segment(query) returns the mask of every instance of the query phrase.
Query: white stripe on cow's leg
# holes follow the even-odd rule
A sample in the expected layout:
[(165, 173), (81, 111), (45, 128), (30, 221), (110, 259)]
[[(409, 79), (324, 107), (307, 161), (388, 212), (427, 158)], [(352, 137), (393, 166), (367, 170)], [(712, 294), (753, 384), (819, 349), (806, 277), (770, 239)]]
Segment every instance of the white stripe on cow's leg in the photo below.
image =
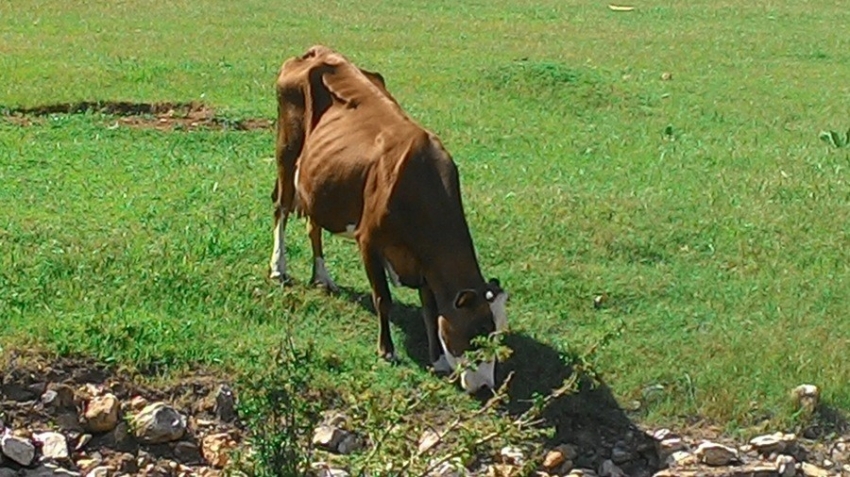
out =
[(322, 236), (321, 238), (322, 231), (321, 227), (310, 217), (308, 225), (308, 233), (310, 238), (313, 254), (313, 268), (311, 282), (322, 287), (329, 292), (335, 293), (339, 291), (338, 287), (331, 278), (325, 266), (323, 257)]
[(275, 212), (274, 241), (272, 254), (270, 262), (270, 278), (280, 280), (283, 284), (289, 281), (286, 271), (285, 242), (285, 231), (288, 214), (277, 208)]

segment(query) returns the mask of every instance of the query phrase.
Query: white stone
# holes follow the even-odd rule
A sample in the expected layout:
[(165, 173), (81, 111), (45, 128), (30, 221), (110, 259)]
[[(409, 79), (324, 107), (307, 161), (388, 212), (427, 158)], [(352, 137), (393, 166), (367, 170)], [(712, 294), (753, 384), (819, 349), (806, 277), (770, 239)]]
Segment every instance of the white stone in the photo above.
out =
[(695, 453), (700, 462), (710, 466), (725, 466), (739, 459), (737, 450), (723, 445), (707, 441), (703, 441), (698, 447)]
[(785, 455), (779, 455), (776, 460), (775, 463), (778, 473), (780, 477), (794, 477), (796, 474), (796, 462), (793, 456)]
[(94, 432), (108, 432), (115, 428), (118, 422), (118, 416), (120, 405), (118, 400), (114, 395), (107, 393), (107, 394), (93, 397), (88, 403), (84, 414), (87, 430)]
[(670, 467), (684, 467), (696, 464), (697, 460), (696, 456), (686, 451), (675, 451), (665, 459), (665, 463)]
[(27, 469), (23, 472), (25, 477), (78, 477), (82, 474), (65, 469), (52, 464), (45, 464), (33, 469)]
[(686, 446), (683, 440), (677, 437), (670, 437), (656, 443), (657, 450), (660, 460), (664, 461), (675, 452), (685, 450)]
[(792, 398), (797, 406), (803, 409), (809, 413), (813, 412), (819, 403), (820, 391), (817, 386), (809, 384), (805, 384), (798, 386), (792, 390)]
[(360, 441), (353, 433), (332, 425), (323, 424), (319, 426), (314, 430), (314, 434), (312, 440), (313, 445), (329, 451), (341, 454), (348, 454), (356, 450), (360, 447)]
[(186, 417), (170, 406), (161, 402), (157, 402), (147, 406), (133, 418), (133, 428), (138, 438), (142, 441), (148, 443), (162, 443), (176, 441), (183, 437), (186, 431), (187, 425)]
[(678, 436), (669, 429), (665, 428), (661, 428), (663, 429), (656, 430), (652, 435), (653, 438), (658, 441), (661, 441)]
[(0, 449), (5, 456), (17, 463), (24, 466), (30, 465), (35, 457), (35, 447), (30, 440), (14, 436), (7, 431), (0, 439)]
[(422, 434), (419, 439), (418, 444), (418, 453), (423, 454), (428, 451), (434, 447), (439, 443), (440, 439), (439, 433), (431, 429), (426, 429)]
[(48, 459), (59, 460), (69, 459), (69, 453), (67, 441), (64, 435), (56, 432), (45, 432), (33, 435), (34, 440), (42, 444), (42, 456)]
[(507, 464), (516, 465), (523, 465), (524, 461), (524, 456), (522, 452), (519, 448), (511, 446), (506, 446), (501, 449), (500, 453), (503, 463)]
[(784, 434), (780, 432), (773, 434), (758, 436), (749, 441), (749, 445), (761, 454), (782, 453), (796, 442), (796, 436), (793, 434)]
[(801, 463), (801, 469), (803, 473), (806, 477), (829, 477), (830, 475), (827, 470), (806, 462)]

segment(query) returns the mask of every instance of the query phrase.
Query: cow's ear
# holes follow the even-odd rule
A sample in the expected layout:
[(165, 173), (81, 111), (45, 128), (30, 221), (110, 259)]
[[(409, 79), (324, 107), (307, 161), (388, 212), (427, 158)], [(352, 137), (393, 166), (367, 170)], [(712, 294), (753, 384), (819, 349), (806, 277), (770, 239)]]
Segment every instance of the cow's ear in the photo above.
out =
[(469, 306), (473, 303), (476, 297), (476, 292), (472, 289), (466, 289), (460, 291), (457, 295), (454, 304), (455, 308), (459, 309), (464, 307)]

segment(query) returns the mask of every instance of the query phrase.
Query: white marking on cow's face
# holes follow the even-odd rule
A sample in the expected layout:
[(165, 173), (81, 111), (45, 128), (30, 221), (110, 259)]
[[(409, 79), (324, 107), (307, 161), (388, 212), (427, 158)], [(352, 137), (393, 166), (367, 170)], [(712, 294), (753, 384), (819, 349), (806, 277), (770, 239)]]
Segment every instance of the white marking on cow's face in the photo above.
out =
[(313, 278), (315, 283), (325, 286), (328, 290), (337, 290), (338, 288), (330, 276), (330, 275), (326, 268), (322, 257), (316, 257), (314, 260), (314, 274)]
[(270, 277), (274, 279), (280, 279), (286, 275), (286, 268), (284, 226), (284, 220), (277, 220), (274, 229), (274, 241), (273, 250), (270, 262)]
[(491, 301), (489, 301), (489, 305), (494, 318), (495, 328), (497, 332), (504, 332), (508, 331), (506, 304), (508, 297), (507, 292), (502, 291)]
[[(485, 386), (495, 390), (495, 361), (480, 363), (478, 366), (468, 370), (464, 369), (460, 374), (461, 387), (468, 393), (472, 394)], [(452, 371), (467, 364), (467, 358), (462, 356), (458, 357), (452, 355), (445, 343), (440, 333), (437, 334), (444, 352), (444, 358)]]

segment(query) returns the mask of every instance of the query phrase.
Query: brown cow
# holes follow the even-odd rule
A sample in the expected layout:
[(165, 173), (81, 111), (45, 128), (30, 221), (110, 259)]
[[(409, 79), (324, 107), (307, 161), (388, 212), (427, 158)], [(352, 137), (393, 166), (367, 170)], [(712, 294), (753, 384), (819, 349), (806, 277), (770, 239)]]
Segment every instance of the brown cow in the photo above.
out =
[[(419, 290), (428, 338), (430, 360), (437, 370), (448, 371), (463, 363), (472, 338), (506, 329), (506, 294), (495, 279), (485, 282), (477, 260), (462, 205), (458, 169), (438, 138), (410, 119), (387, 90), (381, 75), (359, 69), (343, 56), (323, 46), (313, 46), (303, 56), (290, 58), (283, 64), (276, 85), (278, 105), (278, 127), (276, 149), (278, 177), (272, 196), (275, 203), (274, 248), (270, 264), (271, 276), (287, 282), (284, 237), (288, 214), (293, 211), (308, 218), (308, 229), (314, 258), (312, 281), (331, 290), (337, 290), (324, 265), (321, 236), (322, 230), (356, 239), (372, 289), (372, 297), (380, 322), (378, 349), (381, 356), (392, 361), (395, 355), (389, 328), (389, 315), (392, 301), (385, 271), (399, 284)], [(486, 385), (494, 388), (494, 363), (489, 361), (461, 373), (461, 385), (471, 393)]]

